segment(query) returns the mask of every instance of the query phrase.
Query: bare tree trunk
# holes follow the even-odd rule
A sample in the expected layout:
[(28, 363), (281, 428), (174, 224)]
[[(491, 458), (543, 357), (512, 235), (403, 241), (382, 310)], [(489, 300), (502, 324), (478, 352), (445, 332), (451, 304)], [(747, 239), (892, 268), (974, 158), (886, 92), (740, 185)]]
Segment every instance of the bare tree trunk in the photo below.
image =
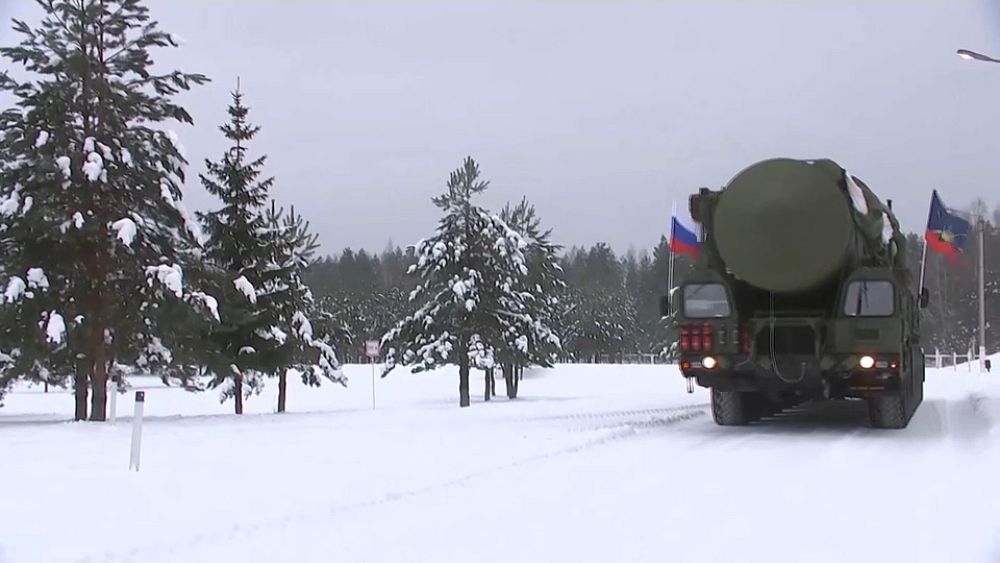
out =
[(87, 419), (88, 409), (88, 382), (89, 376), (88, 361), (85, 357), (77, 360), (74, 378), (75, 414), (74, 420), (82, 421)]
[(93, 322), (91, 334), (92, 366), (91, 380), (92, 384), (92, 395), (90, 421), (106, 421), (107, 385), (107, 346), (104, 335), (105, 329), (103, 314), (99, 312)]
[(460, 351), (459, 358), (459, 370), (460, 380), (459, 385), (460, 403), (460, 407), (467, 407), (471, 405), (470, 395), (469, 374), (470, 370), (469, 361), (464, 349)]
[(243, 383), (241, 375), (236, 375), (234, 384), (235, 396), (235, 414), (239, 415), (243, 415)]
[(490, 379), (490, 392), (492, 397), (496, 397), (496, 385), (495, 368), (491, 368), (489, 371)]
[(277, 412), (281, 413), (285, 412), (286, 406), (286, 397), (287, 379), (285, 370), (282, 370), (279, 376), (278, 391), (278, 401)]
[(516, 399), (518, 395), (519, 387), (519, 383), (523, 375), (523, 367), (519, 366), (514, 366), (515, 372), (513, 379), (513, 392), (512, 399)]
[(514, 387), (515, 382), (514, 381), (515, 375), (513, 366), (510, 364), (503, 364), (501, 367), (505, 383), (507, 398), (512, 400), (515, 396)]
[(484, 372), (484, 401), (491, 401), (491, 395), (490, 382), (492, 374), (492, 370), (487, 368)]
[[(88, 323), (91, 328), (88, 359), (92, 388), (90, 421), (105, 421), (106, 417), (109, 350), (105, 335), (108, 323), (111, 318), (110, 310), (113, 304), (108, 299), (109, 255), (104, 245), (107, 240), (107, 227), (101, 224), (101, 218), (110, 211), (101, 197), (99, 189), (91, 193), (93, 208), (99, 227), (89, 252), (84, 258), (88, 272), (93, 283)], [(95, 72), (99, 83), (105, 71), (105, 30), (102, 22), (98, 22), (99, 28), (93, 36), (96, 60), (85, 72), (81, 103), (85, 106), (82, 112), (84, 135), (98, 137), (106, 123), (105, 109), (98, 101), (101, 95), (90, 88), (91, 72)], [(87, 53), (86, 34), (81, 26), (81, 50)], [(102, 0), (101, 11), (105, 8)]]

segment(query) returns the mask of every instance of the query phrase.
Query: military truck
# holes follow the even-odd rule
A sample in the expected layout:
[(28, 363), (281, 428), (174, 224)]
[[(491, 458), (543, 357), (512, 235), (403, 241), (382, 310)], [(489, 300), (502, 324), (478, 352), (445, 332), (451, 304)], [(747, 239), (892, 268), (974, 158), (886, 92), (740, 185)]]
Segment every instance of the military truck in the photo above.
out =
[(744, 169), (719, 191), (702, 188), (689, 199), (690, 214), (701, 226), (700, 249), (695, 269), (661, 301), (662, 312), (675, 320), (681, 373), (711, 391), (711, 411), (718, 425), (744, 425), (807, 401), (866, 400), (870, 424), (878, 428), (905, 428), (923, 399), (924, 354), (920, 344), (920, 309), (927, 306), (928, 292), (916, 290), (906, 263), (906, 240), (888, 202), (886, 206), (863, 182), (830, 159), (804, 160), (779, 158), (761, 161)]

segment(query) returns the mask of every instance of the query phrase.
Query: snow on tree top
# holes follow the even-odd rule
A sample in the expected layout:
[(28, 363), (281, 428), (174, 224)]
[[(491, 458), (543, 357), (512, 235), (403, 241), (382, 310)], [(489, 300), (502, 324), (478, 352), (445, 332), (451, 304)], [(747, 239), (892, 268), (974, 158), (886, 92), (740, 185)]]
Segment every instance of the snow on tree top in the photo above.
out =
[[(178, 297), (183, 297), (183, 276), (181, 268), (177, 264), (169, 266), (162, 265), (147, 267), (146, 270), (147, 276), (152, 277), (154, 276)], [(152, 285), (152, 280), (149, 281), (150, 285)]]
[(42, 268), (32, 268), (27, 271), (27, 278), (29, 287), (45, 289), (49, 288), (49, 282)]
[(214, 297), (201, 292), (193, 292), (192, 297), (201, 300), (209, 310), (213, 318), (217, 321), (221, 321), (218, 308), (218, 302)]
[(46, 332), (49, 342), (56, 344), (60, 344), (63, 342), (66, 330), (65, 322), (62, 316), (54, 311), (50, 312), (46, 328)]
[(117, 237), (125, 246), (130, 247), (137, 233), (137, 227), (134, 221), (129, 218), (124, 218), (113, 222), (112, 227), (117, 233)]
[(111, 148), (104, 144), (97, 141), (97, 147), (103, 156), (104, 161), (113, 162), (114, 156)]
[(233, 281), (235, 288), (245, 295), (250, 302), (256, 304), (257, 300), (257, 294), (256, 290), (249, 280), (245, 276), (241, 276)]
[(20, 191), (16, 186), (10, 195), (0, 201), (0, 214), (7, 216), (13, 215), (21, 208)]
[(7, 303), (13, 303), (20, 299), (24, 294), (27, 287), (24, 280), (17, 276), (12, 276), (9, 281), (4, 296), (4, 301)]
[(72, 161), (70, 157), (66, 156), (60, 156), (55, 159), (58, 166), (65, 179), (69, 179), (71, 176), (71, 165)]
[(89, 152), (87, 159), (82, 168), (82, 171), (90, 182), (95, 182), (99, 179), (106, 182), (106, 175), (104, 172), (104, 166), (103, 159), (95, 152)]

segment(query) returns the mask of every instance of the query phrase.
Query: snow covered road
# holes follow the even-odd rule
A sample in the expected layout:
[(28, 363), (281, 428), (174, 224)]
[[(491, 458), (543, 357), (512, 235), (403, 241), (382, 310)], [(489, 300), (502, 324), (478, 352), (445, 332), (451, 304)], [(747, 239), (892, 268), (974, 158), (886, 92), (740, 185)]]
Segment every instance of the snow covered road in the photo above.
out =
[[(1000, 561), (1000, 446), (1000, 380), (944, 370), (930, 375), (925, 402), (907, 430), (869, 430), (861, 404), (845, 403), (813, 407), (747, 428), (719, 428), (710, 420), (704, 389), (688, 395), (673, 368), (661, 366), (563, 366), (525, 379), (519, 401), (497, 400), (458, 410), (455, 373), (397, 374), (378, 382), (378, 408), (372, 412), (368, 367), (350, 367), (351, 388), (292, 389), (288, 414), (273, 416), (271, 391), (247, 403), (253, 413), (237, 419), (211, 395), (192, 395), (173, 390), (150, 390), (141, 473), (127, 472), (129, 421), (107, 425), (42, 422), (72, 413), (69, 396), (21, 390), (0, 413), (0, 477), (7, 486), (0, 507), (0, 538), (8, 563), (104, 562), (543, 561)], [(120, 412), (131, 412), (131, 401), (123, 399)]]

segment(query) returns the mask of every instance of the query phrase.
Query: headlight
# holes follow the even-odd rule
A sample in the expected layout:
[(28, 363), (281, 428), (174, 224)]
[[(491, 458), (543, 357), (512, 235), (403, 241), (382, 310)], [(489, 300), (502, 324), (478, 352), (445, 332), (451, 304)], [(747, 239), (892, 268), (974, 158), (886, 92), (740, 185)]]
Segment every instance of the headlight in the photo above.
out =
[(703, 359), (702, 364), (706, 369), (712, 369), (717, 366), (717, 362), (714, 357), (708, 356)]
[(865, 355), (867, 356), (862, 356), (859, 362), (860, 366), (865, 369), (871, 369), (875, 364), (875, 360), (873, 357)]

